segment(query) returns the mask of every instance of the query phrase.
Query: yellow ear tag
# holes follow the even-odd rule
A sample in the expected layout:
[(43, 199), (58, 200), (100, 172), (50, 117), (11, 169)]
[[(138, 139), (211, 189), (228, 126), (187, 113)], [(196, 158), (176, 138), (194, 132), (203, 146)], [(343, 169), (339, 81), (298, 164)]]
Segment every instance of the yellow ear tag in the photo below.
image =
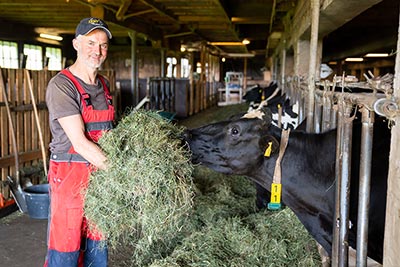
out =
[(264, 155), (265, 157), (269, 157), (271, 155), (272, 147), (272, 142), (268, 142), (268, 146), (265, 151)]
[(282, 186), (279, 182), (279, 184), (275, 183), (272, 183), (271, 188), (271, 203), (281, 203), (281, 191)]

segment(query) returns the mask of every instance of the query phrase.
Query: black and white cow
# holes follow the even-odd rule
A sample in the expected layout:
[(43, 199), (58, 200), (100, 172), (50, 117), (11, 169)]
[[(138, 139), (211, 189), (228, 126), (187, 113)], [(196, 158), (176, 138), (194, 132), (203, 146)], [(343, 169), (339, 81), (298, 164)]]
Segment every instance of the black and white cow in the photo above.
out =
[[(286, 151), (281, 162), (282, 170), (282, 200), (297, 216), (309, 232), (324, 249), (331, 254), (333, 222), (335, 206), (335, 169), (336, 129), (320, 134), (312, 134), (294, 130), (290, 134)], [(242, 118), (234, 121), (228, 121), (207, 125), (196, 129), (188, 130), (186, 138), (192, 152), (193, 162), (202, 164), (218, 172), (226, 174), (244, 175), (248, 177), (266, 190), (270, 190), (276, 161), (278, 156), (279, 142), (282, 130), (271, 124), (271, 117), (267, 116), (268, 120)], [(385, 126), (379, 125), (374, 132), (374, 142), (372, 156), (372, 172), (369, 226), (368, 256), (377, 261), (382, 263), (388, 165), (390, 137), (390, 130)], [(360, 157), (360, 144), (361, 128), (359, 123), (354, 123), (353, 138), (351, 177), (350, 219), (353, 227), (349, 230), (349, 243), (351, 247), (356, 248), (358, 184)], [(273, 142), (273, 154), (269, 157), (265, 157), (264, 152), (269, 142)]]
[[(266, 87), (261, 87), (257, 85), (249, 89), (243, 97), (249, 105), (248, 112), (254, 111), (263, 107), (267, 107), (271, 110), (272, 114), (272, 121), (274, 125), (278, 126), (279, 116), (281, 116), (280, 121), (280, 126), (284, 129), (295, 129), (300, 122), (298, 116), (299, 110), (299, 106), (298, 102), (292, 104), (286, 94), (283, 94), (275, 81), (273, 81)], [(279, 107), (280, 109), (281, 115), (279, 115)]]

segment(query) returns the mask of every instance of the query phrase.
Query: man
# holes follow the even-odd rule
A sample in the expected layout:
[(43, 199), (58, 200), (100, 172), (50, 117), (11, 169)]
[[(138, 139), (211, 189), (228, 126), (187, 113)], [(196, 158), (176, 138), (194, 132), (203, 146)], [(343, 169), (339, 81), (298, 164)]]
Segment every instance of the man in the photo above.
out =
[(48, 235), (48, 251), (44, 267), (68, 267), (85, 266), (100, 267), (107, 266), (108, 255), (106, 246), (100, 242), (104, 237), (98, 232), (94, 231), (92, 225), (88, 228), (88, 223), (83, 214), (83, 191), (87, 186), (90, 172), (96, 169), (105, 169), (107, 164), (105, 155), (96, 143), (104, 131), (112, 129), (114, 117), (114, 109), (111, 103), (111, 97), (108, 87), (108, 81), (98, 74), (98, 70), (107, 57), (108, 44), (112, 36), (105, 21), (95, 18), (85, 18), (77, 25), (73, 46), (77, 53), (77, 59), (70, 67), (63, 70), (50, 80), (46, 93), (46, 101), (49, 112), (50, 127), (52, 135), (50, 146), (51, 155), (48, 178), (51, 194)]

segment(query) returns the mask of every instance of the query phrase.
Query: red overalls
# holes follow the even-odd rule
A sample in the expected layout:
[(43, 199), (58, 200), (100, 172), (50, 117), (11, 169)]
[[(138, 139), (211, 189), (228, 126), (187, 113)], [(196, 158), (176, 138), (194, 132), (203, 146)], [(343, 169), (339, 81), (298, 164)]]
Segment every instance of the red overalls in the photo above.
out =
[[(50, 194), (51, 198), (48, 237), (48, 252), (45, 266), (52, 267), (68, 267), (85, 266), (100, 267), (107, 266), (107, 248), (98, 241), (104, 239), (100, 233), (93, 232), (87, 227), (87, 222), (83, 215), (83, 208), (84, 204), (83, 200), (82, 191), (87, 188), (89, 175), (94, 168), (91, 164), (73, 150), (72, 146), (67, 153), (52, 154), (50, 158), (50, 163), (48, 177), (50, 188)], [(60, 72), (68, 77), (74, 84), (81, 96), (82, 106), (82, 116), (85, 126), (85, 136), (94, 142), (97, 142), (103, 132), (112, 129), (114, 118), (114, 109), (111, 103), (111, 96), (102, 76), (98, 76), (103, 87), (108, 106), (108, 110), (94, 110), (89, 96), (69, 70), (65, 69)]]

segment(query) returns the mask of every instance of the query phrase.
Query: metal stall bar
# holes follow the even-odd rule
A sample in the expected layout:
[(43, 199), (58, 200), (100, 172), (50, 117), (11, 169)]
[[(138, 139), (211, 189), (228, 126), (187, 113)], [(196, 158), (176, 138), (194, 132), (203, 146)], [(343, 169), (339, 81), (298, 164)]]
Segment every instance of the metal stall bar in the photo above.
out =
[(286, 59), (286, 40), (283, 40), (284, 45), (281, 54), (281, 82), (280, 86), (282, 94), (284, 93), (286, 89), (285, 85), (285, 81)]
[(308, 75), (308, 90), (307, 113), (307, 132), (312, 132), (314, 119), (313, 118), (314, 114), (313, 113), (314, 102), (315, 80), (317, 59), (318, 47), (318, 30), (319, 26), (320, 4), (320, 0), (311, 0), (311, 11), (312, 15), (311, 24), (311, 29), (310, 52), (310, 61)]
[(322, 120), (321, 131), (324, 132), (330, 129), (332, 129), (331, 126), (331, 118), (332, 102), (330, 98), (330, 97), (324, 95), (322, 101), (322, 109), (323, 107), (322, 114)]
[[(351, 140), (348, 135), (351, 134), (352, 122), (350, 119), (346, 119), (349, 115), (351, 111), (351, 104), (363, 105), (365, 110), (372, 110), (377, 102), (385, 99), (385, 94), (374, 94), (374, 95), (362, 93), (344, 93), (329, 91), (316, 90), (317, 95), (331, 96), (338, 99), (338, 131), (336, 153), (336, 167), (335, 171), (336, 175), (336, 202), (334, 222), (338, 222), (333, 227), (332, 258), (332, 266), (337, 266), (344, 267), (348, 265), (348, 247), (347, 242), (348, 222), (348, 211), (346, 212), (349, 206), (346, 200), (347, 196), (347, 191), (350, 186), (349, 181), (346, 180), (351, 172), (350, 167), (350, 163), (351, 147), (349, 147)], [(360, 219), (358, 223), (362, 229), (365, 227), (366, 220)], [(368, 164), (364, 154), (361, 165), (366, 164), (364, 168), (368, 168)], [(365, 137), (362, 142), (369, 143), (372, 137)], [(366, 205), (365, 201), (360, 199), (361, 205)], [(369, 136), (365, 132), (363, 136)], [(360, 176), (364, 171), (360, 170)], [(365, 216), (361, 214), (361, 218)], [(349, 107), (344, 107), (345, 104)]]
[(342, 149), (341, 142), (342, 144), (343, 126), (343, 114), (344, 112), (343, 101), (339, 101), (338, 106), (338, 123), (336, 143), (336, 153), (335, 176), (336, 185), (335, 192), (335, 209), (333, 221), (333, 230), (332, 251), (331, 255), (332, 259), (332, 267), (338, 267), (339, 261), (339, 229), (340, 199), (341, 178), (342, 164), (341, 156), (342, 154)]
[(359, 192), (358, 210), (357, 233), (357, 252), (356, 261), (357, 267), (367, 267), (368, 231), (369, 205), (370, 201), (370, 193), (371, 171), (372, 152), (373, 134), (374, 112), (369, 111), (367, 108), (362, 108), (362, 127), (361, 148), (360, 169)]
[(346, 102), (344, 108), (342, 133), (341, 152), (342, 152), (341, 157), (342, 162), (341, 167), (341, 171), (340, 202), (339, 212), (340, 216), (339, 227), (339, 267), (348, 267), (348, 240), (349, 218), (349, 211), (350, 205), (349, 201), (350, 191), (351, 162), (352, 142), (352, 128), (353, 120), (350, 116), (352, 109), (352, 105)]
[(321, 131), (321, 124), (322, 110), (322, 106), (321, 101), (322, 103), (322, 97), (315, 95), (314, 104), (314, 132), (316, 133), (320, 133)]
[(132, 101), (134, 105), (138, 104), (139, 100), (139, 88), (138, 83), (139, 85), (138, 79), (137, 56), (136, 49), (137, 51), (137, 36), (136, 31), (129, 31), (128, 34), (131, 40), (131, 74), (131, 85)]

